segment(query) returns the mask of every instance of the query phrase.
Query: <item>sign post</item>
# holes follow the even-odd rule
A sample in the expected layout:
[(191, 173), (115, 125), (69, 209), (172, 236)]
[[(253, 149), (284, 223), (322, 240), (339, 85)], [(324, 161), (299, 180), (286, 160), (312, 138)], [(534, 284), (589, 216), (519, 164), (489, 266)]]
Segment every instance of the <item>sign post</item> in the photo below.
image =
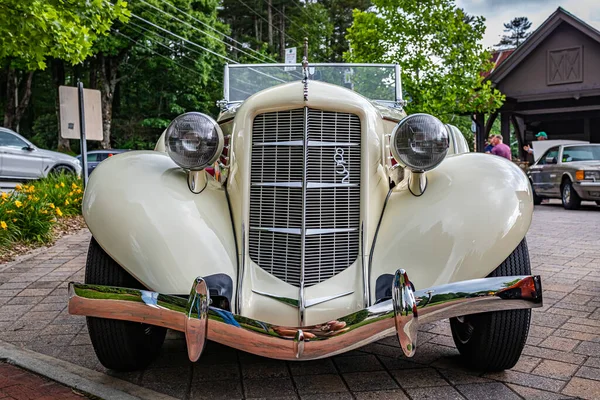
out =
[(80, 139), (80, 144), (83, 186), (87, 186), (88, 181), (87, 154), (87, 140), (92, 140), (101, 141), (103, 137), (101, 106), (101, 98), (99, 90), (84, 89), (82, 82), (78, 81), (77, 87), (60, 86), (59, 89), (61, 137), (67, 139)]
[[(294, 48), (286, 48), (285, 51), (285, 64), (296, 64), (297, 62), (297, 51), (296, 47), (292, 47)], [(286, 71), (291, 71), (295, 70), (295, 67), (284, 67), (285, 72)]]
[(87, 147), (85, 125), (84, 97), (83, 82), (78, 81), (78, 102), (79, 114), (80, 136), (80, 146), (82, 171), (83, 183), (84, 189), (87, 185), (88, 180), (87, 157)]

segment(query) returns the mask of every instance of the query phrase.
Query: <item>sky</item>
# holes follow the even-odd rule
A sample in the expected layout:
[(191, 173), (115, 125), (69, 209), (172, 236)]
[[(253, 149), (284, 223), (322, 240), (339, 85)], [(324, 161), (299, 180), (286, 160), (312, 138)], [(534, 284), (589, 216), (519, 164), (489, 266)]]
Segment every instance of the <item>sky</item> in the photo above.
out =
[(457, 6), (465, 9), (467, 13), (486, 17), (486, 33), (483, 39), (484, 47), (490, 47), (499, 42), (504, 29), (503, 23), (508, 22), (515, 17), (526, 16), (532, 23), (531, 32), (537, 28), (560, 6), (600, 31), (600, 0), (564, 0), (560, 1), (554, 0), (456, 0)]

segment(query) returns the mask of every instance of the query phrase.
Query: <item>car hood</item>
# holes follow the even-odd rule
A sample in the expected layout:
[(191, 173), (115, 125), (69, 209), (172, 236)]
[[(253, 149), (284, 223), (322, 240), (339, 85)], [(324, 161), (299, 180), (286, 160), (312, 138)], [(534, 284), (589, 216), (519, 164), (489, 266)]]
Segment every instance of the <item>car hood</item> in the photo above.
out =
[(564, 165), (579, 169), (584, 169), (588, 170), (591, 169), (596, 170), (600, 170), (600, 161), (596, 160), (594, 161), (579, 161), (564, 163)]
[(37, 148), (37, 150), (38, 154), (55, 160), (59, 160), (68, 162), (72, 163), (76, 163), (76, 158), (72, 156), (62, 153), (43, 149)]

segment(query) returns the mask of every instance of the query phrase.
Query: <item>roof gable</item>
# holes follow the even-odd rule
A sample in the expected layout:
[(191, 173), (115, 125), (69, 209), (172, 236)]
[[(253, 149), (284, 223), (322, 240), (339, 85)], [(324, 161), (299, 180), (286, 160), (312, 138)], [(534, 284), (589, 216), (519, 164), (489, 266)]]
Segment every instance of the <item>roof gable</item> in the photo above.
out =
[(563, 23), (567, 24), (599, 43), (600, 43), (600, 32), (591, 26), (560, 7), (537, 29), (502, 63), (496, 66), (489, 76), (488, 79), (495, 83), (499, 83), (524, 60), (533, 51)]

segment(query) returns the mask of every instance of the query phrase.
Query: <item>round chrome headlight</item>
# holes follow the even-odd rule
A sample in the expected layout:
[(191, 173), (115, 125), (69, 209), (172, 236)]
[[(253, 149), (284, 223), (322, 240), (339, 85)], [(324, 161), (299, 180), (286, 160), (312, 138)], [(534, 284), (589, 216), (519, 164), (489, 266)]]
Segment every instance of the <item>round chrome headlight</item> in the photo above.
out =
[(210, 117), (202, 113), (196, 112), (189, 112), (176, 117), (171, 123), (167, 129), (165, 137), (167, 152), (174, 162), (184, 169), (193, 170), (201, 170), (211, 165), (217, 160), (221, 153), (223, 148), (224, 138), (222, 130), (216, 121)]
[(438, 119), (428, 114), (413, 114), (401, 120), (395, 128), (391, 136), (391, 151), (396, 160), (416, 172), (424, 172), (433, 169), (442, 162), (446, 155), (449, 147), (448, 133), (443, 123)]

